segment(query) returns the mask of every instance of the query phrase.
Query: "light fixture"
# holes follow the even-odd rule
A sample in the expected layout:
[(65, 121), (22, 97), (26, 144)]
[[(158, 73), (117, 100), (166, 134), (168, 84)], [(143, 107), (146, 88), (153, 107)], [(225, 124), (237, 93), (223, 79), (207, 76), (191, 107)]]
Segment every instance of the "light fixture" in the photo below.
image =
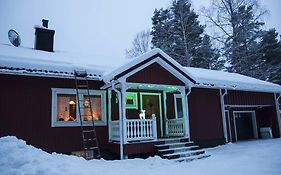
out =
[(69, 104), (72, 105), (76, 104), (75, 101), (71, 100), (70, 102), (69, 100)]

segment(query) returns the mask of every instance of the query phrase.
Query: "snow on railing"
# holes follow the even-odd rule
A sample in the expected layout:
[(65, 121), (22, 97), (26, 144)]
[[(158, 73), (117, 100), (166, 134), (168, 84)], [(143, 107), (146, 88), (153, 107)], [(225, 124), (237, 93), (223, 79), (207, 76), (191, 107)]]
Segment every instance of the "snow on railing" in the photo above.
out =
[[(126, 141), (133, 141), (152, 140), (156, 140), (157, 138), (156, 119), (156, 117), (151, 118), (153, 119), (127, 119), (126, 121), (127, 137), (123, 139)], [(115, 120), (110, 122), (110, 139), (113, 141), (120, 141), (119, 122), (119, 120)]]
[(167, 135), (170, 136), (184, 136), (184, 121), (181, 117), (180, 119), (167, 119), (166, 122)]
[(153, 119), (133, 119), (127, 120), (127, 141), (146, 140), (155, 139), (157, 138), (156, 123), (156, 119), (154, 116)]

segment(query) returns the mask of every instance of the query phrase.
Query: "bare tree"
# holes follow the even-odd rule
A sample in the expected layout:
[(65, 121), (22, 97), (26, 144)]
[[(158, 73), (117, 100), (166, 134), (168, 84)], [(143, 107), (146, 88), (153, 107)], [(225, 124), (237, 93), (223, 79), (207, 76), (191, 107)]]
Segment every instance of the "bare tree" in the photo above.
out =
[(133, 58), (141, 55), (145, 53), (150, 50), (152, 46), (151, 41), (151, 37), (150, 32), (151, 34), (150, 30), (144, 30), (142, 31), (136, 35), (132, 43), (132, 48), (130, 50), (126, 50), (126, 57), (129, 58)]
[(226, 58), (229, 62), (231, 66), (231, 71), (238, 72), (242, 73), (248, 64), (251, 59), (253, 60), (254, 48), (259, 38), (262, 31), (260, 28), (264, 23), (262, 21), (262, 17), (269, 12), (259, 6), (259, 0), (213, 0), (211, 6), (207, 9), (203, 9), (203, 13), (207, 19), (207, 23), (211, 27), (215, 28), (212, 38), (219, 42), (222, 49)]

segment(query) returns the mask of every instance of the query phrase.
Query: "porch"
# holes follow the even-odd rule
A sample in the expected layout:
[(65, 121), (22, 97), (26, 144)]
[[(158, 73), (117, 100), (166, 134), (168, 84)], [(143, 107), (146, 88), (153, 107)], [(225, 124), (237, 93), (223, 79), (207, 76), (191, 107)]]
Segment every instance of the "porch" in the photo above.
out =
[[(159, 141), (160, 138), (179, 137), (189, 137), (189, 128), (187, 104), (185, 86), (158, 85), (131, 83), (120, 83), (109, 88), (108, 93), (109, 103), (110, 101), (108, 126), (109, 132), (109, 141), (117, 143), (124, 144)], [(119, 117), (115, 115), (119, 113)]]
[[(157, 136), (157, 126), (156, 117), (151, 118), (153, 119), (126, 119), (126, 124), (125, 126), (126, 134), (124, 138), (124, 142), (126, 143), (130, 142), (155, 141), (159, 141), (161, 137), (159, 139)], [(165, 128), (166, 132), (165, 137), (183, 137), (185, 133), (184, 132), (184, 122), (182, 118), (178, 118), (180, 119), (166, 119), (166, 123), (165, 121), (166, 126)], [(110, 129), (110, 141), (116, 142), (120, 142), (120, 124), (120, 120), (114, 120), (116, 121), (111, 121), (109, 125)]]

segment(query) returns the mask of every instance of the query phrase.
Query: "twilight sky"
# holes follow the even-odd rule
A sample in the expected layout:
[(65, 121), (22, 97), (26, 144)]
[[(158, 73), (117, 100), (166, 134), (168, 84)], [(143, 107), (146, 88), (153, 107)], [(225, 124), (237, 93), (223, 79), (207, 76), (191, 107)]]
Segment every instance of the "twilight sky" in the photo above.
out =
[[(14, 29), (20, 34), (22, 41), (22, 46), (29, 47), (33, 47), (34, 41), (34, 25), (41, 24), (41, 18), (49, 19), (49, 28), (56, 29), (55, 40), (55, 50), (73, 53), (82, 53), (82, 55), (93, 55), (93, 59), (124, 59), (125, 49), (131, 48), (131, 43), (135, 35), (142, 30), (151, 28), (151, 19), (154, 9), (165, 8), (170, 4), (171, 0), (110, 0), (57, 0), (0, 0), (0, 43), (9, 44), (7, 33), (9, 29)], [(281, 18), (281, 0), (261, 0), (261, 4), (270, 10), (271, 15), (266, 18), (266, 28), (270, 28), (275, 27), (281, 35), (281, 20), (277, 18)], [(209, 5), (211, 0), (192, 0), (196, 12), (202, 5)]]

